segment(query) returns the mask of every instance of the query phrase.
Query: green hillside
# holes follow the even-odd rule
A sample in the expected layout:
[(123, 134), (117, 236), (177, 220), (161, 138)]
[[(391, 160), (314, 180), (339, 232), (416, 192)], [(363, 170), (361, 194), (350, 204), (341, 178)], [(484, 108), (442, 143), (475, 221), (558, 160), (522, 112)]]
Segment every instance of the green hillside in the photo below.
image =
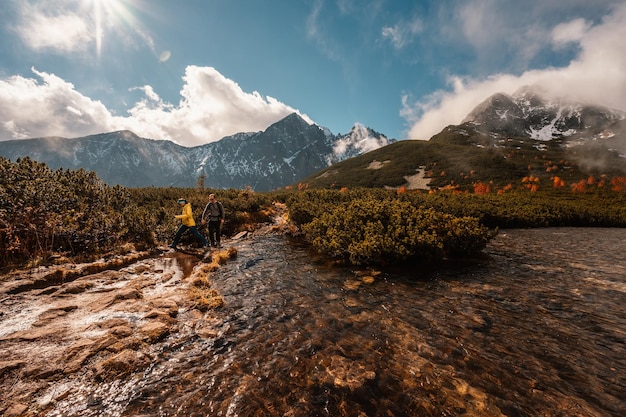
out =
[(608, 146), (609, 142), (603, 143), (593, 142), (567, 143), (563, 140), (542, 141), (525, 138), (494, 138), (478, 133), (467, 126), (450, 126), (428, 141), (404, 140), (333, 165), (306, 178), (299, 185), (311, 188), (351, 188), (360, 187), (375, 188), (408, 186), (406, 177), (414, 176), (421, 167), (431, 189), (452, 188), (460, 190), (472, 190), (477, 183), (489, 184), (494, 190), (509, 185), (518, 186), (526, 178), (543, 185), (552, 184), (556, 181), (569, 185), (593, 177), (599, 179), (626, 176), (626, 160)]

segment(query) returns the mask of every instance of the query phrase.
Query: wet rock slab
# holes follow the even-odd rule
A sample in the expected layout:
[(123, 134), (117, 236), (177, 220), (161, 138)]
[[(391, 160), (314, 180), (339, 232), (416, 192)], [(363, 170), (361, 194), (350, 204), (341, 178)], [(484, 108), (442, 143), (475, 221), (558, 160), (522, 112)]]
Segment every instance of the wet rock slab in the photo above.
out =
[[(149, 367), (159, 353), (156, 344), (173, 335), (181, 339), (200, 337), (193, 329), (199, 329), (202, 335), (215, 335), (208, 325), (211, 312), (198, 310), (195, 302), (190, 298), (189, 285), (192, 277), (207, 259), (204, 254), (189, 251), (185, 253), (166, 253), (154, 258), (140, 260), (118, 270), (108, 269), (106, 263), (77, 273), (75, 266), (53, 270), (41, 269), (3, 277), (0, 283), (0, 397), (4, 398), (0, 405), (0, 414), (6, 416), (45, 415), (56, 409), (55, 405), (70, 396), (81, 395), (82, 387), (140, 378), (143, 371)], [(93, 408), (98, 415), (99, 401), (85, 391), (84, 406)], [(68, 414), (81, 415), (79, 410), (66, 410)]]

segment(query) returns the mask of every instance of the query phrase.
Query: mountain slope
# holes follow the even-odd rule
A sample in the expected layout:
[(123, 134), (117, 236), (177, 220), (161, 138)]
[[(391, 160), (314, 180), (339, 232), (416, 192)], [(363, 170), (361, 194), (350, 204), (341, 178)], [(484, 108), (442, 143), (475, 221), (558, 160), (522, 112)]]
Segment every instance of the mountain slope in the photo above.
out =
[(545, 184), (551, 184), (556, 176), (571, 184), (592, 176), (626, 176), (626, 115), (622, 112), (596, 106), (548, 101), (531, 89), (526, 88), (511, 96), (496, 94), (477, 106), (460, 125), (448, 126), (428, 141), (401, 141), (338, 163), (302, 180), (311, 187), (406, 187), (410, 188), (451, 187), (461, 189), (470, 189), (479, 182), (492, 183), (494, 187), (518, 184), (525, 177), (533, 176)]
[(72, 139), (54, 137), (0, 142), (0, 155), (13, 159), (27, 156), (35, 160), (44, 162), (52, 169), (62, 168), (69, 169), (83, 168), (97, 173), (100, 178), (111, 184), (122, 184), (132, 186), (149, 183), (155, 178), (178, 178), (183, 172), (183, 167), (189, 162), (182, 147), (170, 141), (155, 141), (142, 139), (127, 130)]
[(332, 142), (318, 126), (310, 125), (294, 114), (269, 127), (263, 132), (259, 132), (245, 136), (238, 135), (225, 138), (218, 142), (197, 147), (191, 152), (196, 177), (203, 172), (207, 175), (208, 184), (219, 184), (219, 188), (242, 188), (247, 185), (257, 190), (267, 190), (284, 186), (300, 179), (303, 175), (327, 165), (328, 155), (332, 153)]

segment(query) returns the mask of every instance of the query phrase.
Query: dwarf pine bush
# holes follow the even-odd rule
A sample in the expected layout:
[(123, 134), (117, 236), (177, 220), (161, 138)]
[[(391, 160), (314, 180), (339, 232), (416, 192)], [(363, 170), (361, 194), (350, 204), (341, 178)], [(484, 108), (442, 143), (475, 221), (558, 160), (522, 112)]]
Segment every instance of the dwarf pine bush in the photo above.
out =
[(429, 261), (442, 259), (448, 256), (458, 256), (474, 254), (483, 250), (491, 236), (489, 230), (474, 218), (468, 217), (461, 218), (429, 208), (417, 207), (408, 202), (397, 199), (383, 200), (365, 197), (338, 204), (333, 210), (326, 211), (301, 227), (306, 237), (316, 249), (333, 257), (344, 259), (353, 264), (391, 263), (413, 260)]
[(70, 256), (87, 256), (115, 249), (123, 243), (152, 244), (154, 240), (152, 231), (154, 222), (150, 221), (148, 213), (137, 205), (123, 187), (106, 185), (94, 173), (83, 170), (50, 170), (46, 165), (27, 158), (18, 159), (15, 163), (0, 157), (0, 267), (44, 258), (54, 253), (63, 253)]

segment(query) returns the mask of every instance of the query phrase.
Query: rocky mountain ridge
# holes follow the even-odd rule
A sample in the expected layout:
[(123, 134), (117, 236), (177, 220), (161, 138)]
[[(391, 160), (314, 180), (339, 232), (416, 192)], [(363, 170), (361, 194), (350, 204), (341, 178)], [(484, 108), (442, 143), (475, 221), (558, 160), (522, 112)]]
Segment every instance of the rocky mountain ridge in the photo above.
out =
[(527, 138), (546, 141), (562, 138), (594, 138), (612, 136), (611, 130), (617, 124), (626, 119), (626, 112), (595, 105), (591, 105), (569, 101), (562, 99), (547, 99), (536, 89), (525, 87), (520, 89), (511, 95), (501, 93), (495, 94), (474, 108), (460, 125), (472, 125), (478, 132), (498, 138), (507, 136)]
[(239, 133), (209, 144), (188, 148), (166, 140), (155, 140), (141, 138), (129, 131), (112, 132), (72, 139), (52, 137), (0, 142), (0, 155), (13, 160), (27, 156), (35, 160), (46, 163), (50, 168), (83, 169), (95, 172), (106, 183), (132, 187), (161, 186), (194, 187), (200, 178), (204, 178), (206, 186), (213, 188), (243, 188), (248, 186), (258, 191), (266, 191), (290, 185), (315, 172), (339, 161), (396, 141), (370, 129), (359, 125), (346, 135), (334, 135), (329, 130), (316, 125), (311, 125), (294, 113), (268, 127), (265, 131), (249, 133)]

